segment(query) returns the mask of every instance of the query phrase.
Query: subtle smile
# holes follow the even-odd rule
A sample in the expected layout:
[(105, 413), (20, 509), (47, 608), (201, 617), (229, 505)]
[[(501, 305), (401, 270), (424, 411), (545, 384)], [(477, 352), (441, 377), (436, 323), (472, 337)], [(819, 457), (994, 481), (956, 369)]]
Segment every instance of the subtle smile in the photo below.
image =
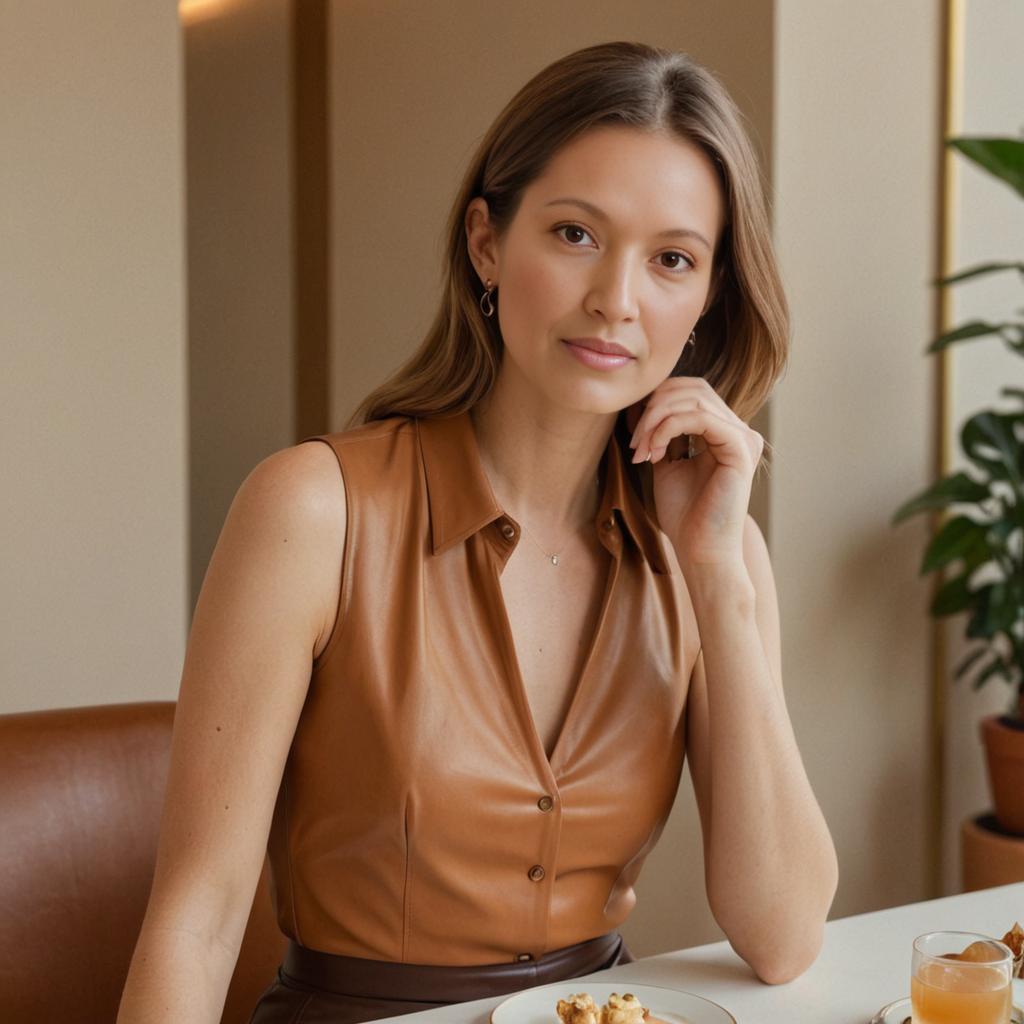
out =
[(622, 367), (635, 360), (634, 356), (622, 346), (594, 338), (579, 338), (570, 340), (566, 339), (561, 340), (568, 350), (578, 361), (592, 368), (602, 370), (612, 370)]

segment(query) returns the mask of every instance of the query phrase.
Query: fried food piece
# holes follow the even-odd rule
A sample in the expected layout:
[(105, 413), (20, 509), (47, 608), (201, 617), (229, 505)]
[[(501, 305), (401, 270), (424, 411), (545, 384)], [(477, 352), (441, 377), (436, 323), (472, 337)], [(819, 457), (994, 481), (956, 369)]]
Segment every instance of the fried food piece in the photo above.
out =
[(634, 994), (626, 992), (621, 996), (613, 991), (609, 996), (608, 1003), (602, 1007), (601, 1013), (600, 1024), (644, 1024), (648, 1016), (648, 1011)]
[(568, 1000), (559, 999), (557, 1006), (557, 1012), (562, 1024), (600, 1024), (600, 1012), (593, 998), (587, 993), (571, 994)]
[(1014, 952), (1014, 972), (1015, 976), (1024, 978), (1024, 931), (1019, 922), (1015, 922), (1011, 930), (1004, 935), (1002, 941)]
[(562, 1024), (662, 1024), (657, 1018), (651, 1017), (648, 1010), (633, 993), (620, 994), (612, 992), (607, 1003), (599, 1009), (589, 992), (570, 995), (567, 1000), (560, 999), (557, 1004), (557, 1012)]

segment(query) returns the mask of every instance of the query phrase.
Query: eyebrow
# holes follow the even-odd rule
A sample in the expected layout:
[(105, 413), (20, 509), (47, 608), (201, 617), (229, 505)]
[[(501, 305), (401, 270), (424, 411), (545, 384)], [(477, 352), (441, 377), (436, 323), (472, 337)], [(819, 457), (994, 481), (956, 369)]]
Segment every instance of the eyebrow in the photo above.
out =
[[(573, 197), (562, 197), (548, 202), (544, 206), (549, 206), (561, 204), (569, 204), (578, 206), (600, 219), (607, 222), (609, 218), (607, 214), (595, 205), (585, 200)], [(656, 237), (666, 237), (675, 236), (693, 238), (701, 242), (710, 252), (713, 248), (703, 234), (693, 228), (670, 228), (657, 233)]]

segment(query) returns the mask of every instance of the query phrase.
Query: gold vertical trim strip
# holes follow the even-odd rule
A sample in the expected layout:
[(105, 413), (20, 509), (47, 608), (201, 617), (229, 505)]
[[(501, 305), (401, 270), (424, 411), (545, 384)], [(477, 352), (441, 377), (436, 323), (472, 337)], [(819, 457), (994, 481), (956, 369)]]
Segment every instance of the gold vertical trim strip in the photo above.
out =
[[(965, 10), (963, 0), (944, 0), (942, 115), (939, 166), (939, 196), (937, 276), (944, 277), (954, 272), (957, 183), (958, 171), (955, 152), (944, 143), (947, 139), (961, 132), (963, 119)], [(932, 729), (930, 759), (931, 851), (929, 888), (933, 898), (944, 894), (944, 824), (947, 790), (946, 731), (947, 691), (947, 651), (945, 619), (932, 619)], [(948, 475), (952, 468), (953, 381), (951, 348), (947, 347), (937, 353), (936, 384), (937, 478)], [(952, 328), (952, 295), (949, 288), (937, 286), (934, 318), (936, 326), (935, 337)], [(936, 574), (933, 595), (945, 583), (945, 571)], [(932, 521), (933, 536), (941, 524), (943, 513), (936, 513)]]

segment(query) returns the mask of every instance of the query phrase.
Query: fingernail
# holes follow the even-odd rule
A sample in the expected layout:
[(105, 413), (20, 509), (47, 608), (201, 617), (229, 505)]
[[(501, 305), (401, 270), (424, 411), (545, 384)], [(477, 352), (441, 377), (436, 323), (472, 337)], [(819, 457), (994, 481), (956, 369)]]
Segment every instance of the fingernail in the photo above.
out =
[(635, 451), (631, 460), (634, 465), (644, 460), (640, 458), (640, 454), (639, 450)]

